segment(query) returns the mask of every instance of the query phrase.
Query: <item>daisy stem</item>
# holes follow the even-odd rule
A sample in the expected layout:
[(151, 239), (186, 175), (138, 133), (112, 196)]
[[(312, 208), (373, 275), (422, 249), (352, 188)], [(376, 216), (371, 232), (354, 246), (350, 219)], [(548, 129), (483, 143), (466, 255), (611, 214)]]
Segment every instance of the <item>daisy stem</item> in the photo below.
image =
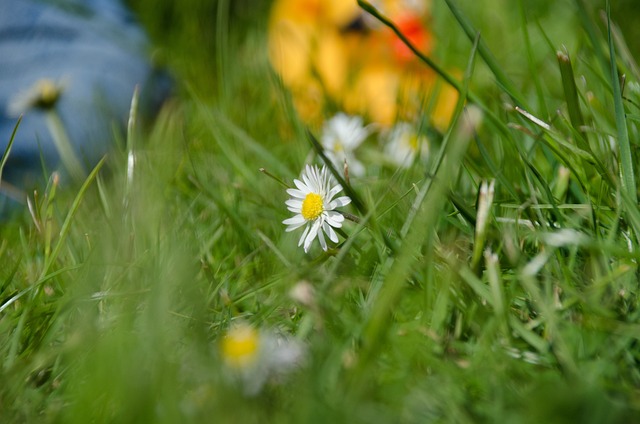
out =
[(347, 212), (341, 212), (344, 217), (349, 220), (355, 223), (359, 224), (361, 221), (361, 219), (359, 217)]
[(61, 162), (68, 173), (76, 182), (81, 182), (85, 180), (86, 172), (72, 145), (62, 121), (55, 109), (51, 109), (46, 111), (46, 122), (54, 144), (57, 151), (60, 157)]
[(292, 188), (290, 185), (285, 182), (280, 178), (271, 173), (264, 168), (259, 168), (259, 171), (264, 174), (270, 177), (282, 185), (286, 188)]

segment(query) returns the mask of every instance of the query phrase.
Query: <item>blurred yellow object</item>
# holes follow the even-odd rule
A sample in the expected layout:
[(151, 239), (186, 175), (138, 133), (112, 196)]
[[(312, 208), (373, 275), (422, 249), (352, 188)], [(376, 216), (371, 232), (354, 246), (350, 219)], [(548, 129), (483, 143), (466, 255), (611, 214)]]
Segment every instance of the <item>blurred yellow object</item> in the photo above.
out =
[[(296, 108), (302, 119), (312, 124), (321, 124), (325, 115), (341, 111), (362, 116), (384, 126), (390, 126), (399, 119), (415, 119), (420, 112), (430, 111), (432, 124), (442, 130), (447, 127), (457, 99), (457, 91), (437, 83), (437, 79), (393, 33), (360, 10), (355, 0), (276, 0), (273, 6), (269, 24), (269, 54), (272, 65), (292, 94)], [(429, 0), (381, 0), (370, 2), (392, 19), (407, 38), (423, 53), (429, 54), (433, 46), (432, 36), (426, 24), (429, 17)]]
[(257, 360), (259, 347), (259, 334), (257, 330), (250, 326), (245, 324), (242, 324), (233, 326), (222, 340), (221, 345), (222, 356), (225, 362), (230, 366), (236, 368), (241, 368), (246, 367), (252, 364)]

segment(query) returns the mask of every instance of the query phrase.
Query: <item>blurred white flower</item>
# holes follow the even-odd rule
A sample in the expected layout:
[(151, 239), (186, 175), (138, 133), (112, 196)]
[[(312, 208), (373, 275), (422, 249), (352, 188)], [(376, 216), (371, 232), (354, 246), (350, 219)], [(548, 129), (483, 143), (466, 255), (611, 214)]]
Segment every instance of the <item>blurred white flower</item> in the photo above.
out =
[(241, 384), (244, 392), (248, 396), (256, 396), (268, 381), (277, 381), (301, 365), (304, 359), (304, 347), (300, 342), (268, 331), (259, 331), (246, 323), (240, 323), (232, 326), (222, 340), (221, 345), (221, 353), (229, 376)]
[(364, 176), (365, 169), (361, 162), (356, 159), (354, 152), (370, 134), (370, 129), (364, 126), (362, 118), (358, 116), (350, 116), (343, 113), (339, 113), (324, 123), (322, 132), (321, 141), (327, 156), (338, 170), (342, 170), (345, 162), (347, 163), (350, 174), (357, 176)]
[(26, 89), (19, 92), (9, 100), (7, 108), (8, 115), (17, 117), (31, 109), (40, 109), (47, 110), (53, 108), (62, 94), (66, 86), (66, 81), (61, 81), (57, 82), (46, 78), (38, 80), (32, 85)]
[(306, 281), (300, 281), (290, 290), (289, 294), (292, 299), (307, 307), (316, 307), (316, 300), (315, 290), (313, 286), (310, 282)]
[(428, 140), (426, 136), (419, 134), (414, 125), (406, 122), (401, 122), (394, 125), (389, 131), (386, 138), (385, 153), (390, 160), (397, 165), (405, 168), (410, 166), (417, 157), (425, 159), (428, 153)]
[(222, 355), (226, 365), (232, 368), (239, 369), (250, 366), (257, 361), (259, 348), (259, 335), (256, 329), (246, 324), (239, 324), (232, 327), (225, 336), (222, 341), (221, 346)]
[(289, 210), (297, 215), (282, 221), (287, 227), (285, 231), (289, 232), (306, 225), (298, 244), (307, 252), (313, 240), (317, 236), (322, 249), (326, 251), (327, 247), (324, 234), (334, 243), (338, 243), (338, 237), (333, 228), (340, 228), (345, 218), (340, 212), (335, 211), (336, 207), (346, 206), (352, 201), (347, 195), (333, 199), (343, 188), (339, 183), (334, 185), (334, 179), (325, 166), (319, 170), (317, 166), (311, 166), (307, 165), (301, 176), (302, 181), (294, 179), (294, 183), (297, 188), (288, 189), (287, 193), (292, 197), (285, 202)]

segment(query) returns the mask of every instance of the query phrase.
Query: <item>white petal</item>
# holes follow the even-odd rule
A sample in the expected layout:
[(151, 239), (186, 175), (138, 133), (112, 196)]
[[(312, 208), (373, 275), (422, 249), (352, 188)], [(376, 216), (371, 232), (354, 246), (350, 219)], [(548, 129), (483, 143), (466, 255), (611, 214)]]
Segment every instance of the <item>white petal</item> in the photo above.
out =
[(343, 215), (337, 212), (333, 211), (327, 211), (326, 214), (325, 219), (328, 224), (336, 228), (338, 228), (342, 227), (342, 223), (345, 219)]
[(303, 232), (299, 240), (298, 247), (300, 247), (303, 243), (307, 235), (308, 234), (311, 227), (312, 226), (308, 225)]
[(283, 224), (287, 225), (291, 224), (295, 224), (300, 222), (304, 222), (306, 221), (304, 217), (300, 214), (298, 214), (284, 220), (283, 219)]
[(330, 201), (333, 197), (343, 189), (341, 185), (339, 184), (338, 184), (331, 188), (326, 197), (326, 200)]
[(327, 246), (323, 233), (323, 231), (318, 231), (318, 235), (317, 233), (318, 239), (323, 250), (325, 251), (327, 250)]
[(329, 153), (332, 149), (333, 150), (336, 144), (337, 139), (335, 134), (333, 134), (330, 130), (324, 129), (321, 138), (321, 143), (322, 145), (325, 149), (325, 153)]
[(301, 223), (289, 224), (289, 225), (285, 230), (285, 232), (290, 232), (295, 230), (301, 227), (301, 226), (305, 225), (306, 222), (299, 222)]
[(302, 200), (296, 199), (290, 199), (284, 202), (288, 206), (296, 208), (301, 209), (303, 203)]
[(303, 223), (292, 224), (288, 226), (285, 230), (285, 232), (290, 232), (295, 230), (301, 227), (301, 226), (305, 225), (305, 222), (301, 222)]
[(355, 131), (351, 138), (346, 141), (345, 144), (349, 150), (353, 151), (362, 144), (362, 143), (367, 137), (369, 133), (366, 129), (360, 128), (356, 131)]
[[(299, 226), (298, 224), (304, 224), (306, 221), (303, 216), (299, 214), (285, 220), (281, 222), (286, 225), (290, 225)], [(287, 231), (291, 231), (289, 230), (287, 229)]]
[(317, 188), (315, 182), (316, 178), (315, 177), (315, 171), (314, 173), (315, 165), (312, 169), (309, 165), (307, 165), (306, 170), (306, 172), (301, 175), (302, 178), (304, 182), (307, 186), (312, 192), (316, 192)]
[(338, 207), (346, 206), (347, 205), (351, 203), (351, 199), (347, 196), (342, 196), (330, 202), (329, 207), (330, 211)]
[(303, 201), (300, 199), (298, 199), (293, 198), (286, 201), (285, 202), (285, 206), (286, 204), (288, 210), (297, 214), (300, 214), (302, 209), (302, 205)]
[(316, 236), (320, 227), (321, 221), (320, 219), (317, 219), (311, 226), (304, 243), (304, 248), (306, 254), (313, 240)]
[(322, 170), (316, 172), (316, 181), (318, 192), (322, 194), (323, 196), (326, 195), (325, 185), (324, 183), (326, 178), (325, 173), (325, 166), (324, 164)]
[[(329, 169), (324, 166), (323, 169), (323, 187), (326, 198), (327, 197), (331, 194), (332, 189), (331, 186), (335, 183), (334, 178)], [(338, 168), (337, 166), (337, 169), (341, 169), (343, 168), (343, 164), (342, 162)]]
[(305, 193), (304, 191), (295, 189), (287, 189), (286, 192), (291, 196), (295, 198), (304, 199), (308, 193), (308, 192)]
[(339, 240), (336, 233), (330, 225), (326, 222), (324, 222), (323, 225), (323, 229), (329, 238), (329, 239), (335, 243), (337, 243)]
[[(305, 195), (312, 191), (310, 187), (309, 187), (299, 180), (295, 179), (294, 178), (294, 183), (299, 190)], [(288, 193), (292, 195), (294, 194)], [(287, 192), (289, 192), (288, 189)]]

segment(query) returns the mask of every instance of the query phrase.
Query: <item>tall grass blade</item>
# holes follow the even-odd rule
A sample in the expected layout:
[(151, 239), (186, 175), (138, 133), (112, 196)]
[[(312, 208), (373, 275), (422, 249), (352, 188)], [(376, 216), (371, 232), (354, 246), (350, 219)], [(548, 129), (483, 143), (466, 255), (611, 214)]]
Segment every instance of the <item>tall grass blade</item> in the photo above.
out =
[(524, 0), (520, 0), (519, 3), (521, 23), (522, 30), (527, 57), (527, 63), (529, 67), (529, 72), (532, 77), (538, 102), (538, 110), (545, 118), (549, 116), (549, 109), (545, 100), (545, 95), (543, 89), (543, 85), (540, 80), (540, 74), (536, 68), (536, 65), (533, 54), (535, 50), (531, 43), (531, 40), (526, 12), (525, 11)]
[(71, 225), (83, 199), (90, 186), (97, 176), (105, 162), (106, 157), (103, 157), (95, 166), (82, 185), (73, 201), (60, 230), (56, 243), (46, 261), (40, 275), (40, 280), (44, 279), (61, 251), (71, 228)]
[[(513, 83), (503, 70), (487, 46), (484, 40), (480, 40), (478, 47), (478, 52), (496, 78), (497, 82), (512, 99), (520, 106), (525, 107), (526, 103), (524, 99)], [(450, 10), (471, 42), (473, 42), (478, 33), (469, 20), (462, 12), (453, 0), (445, 0)]]
[(622, 96), (621, 91), (620, 82), (617, 70), (616, 57), (611, 28), (610, 5), (609, 1), (606, 2), (607, 10), (608, 40), (610, 56), (610, 74), (614, 106), (615, 120), (617, 132), (619, 151), (621, 188), (635, 205), (638, 202), (632, 155)]
[(406, 235), (395, 259), (374, 302), (362, 335), (363, 351), (354, 375), (354, 383), (358, 386), (363, 383), (364, 372), (375, 352), (383, 341), (391, 323), (391, 312), (407, 283), (408, 278), (419, 257), (423, 245), (432, 237), (432, 233), (438, 221), (450, 183), (457, 175), (470, 138), (467, 126), (468, 122), (461, 120), (458, 129), (450, 135), (450, 139), (442, 163), (433, 179), (425, 182), (421, 190), (425, 192), (421, 204), (417, 205), (417, 212), (410, 225), (411, 229)]
[(8, 159), (19, 127), (22, 120), (22, 114), (17, 120), (8, 143), (6, 147), (0, 160), (0, 188), (2, 184), (2, 176), (4, 168)]
[[(584, 120), (579, 103), (577, 88), (575, 82), (573, 68), (568, 52), (564, 51), (565, 52), (558, 51), (557, 55), (565, 97), (570, 120), (573, 127), (581, 135), (584, 124)], [(585, 150), (591, 150), (586, 146), (584, 144), (584, 139), (581, 139), (581, 147)]]
[(582, 29), (586, 31), (594, 53), (598, 61), (606, 73), (608, 72), (609, 62), (606, 58), (600, 39), (598, 35), (598, 31), (593, 21), (588, 14), (589, 8), (584, 0), (575, 0), (576, 6), (575, 8), (582, 24)]

